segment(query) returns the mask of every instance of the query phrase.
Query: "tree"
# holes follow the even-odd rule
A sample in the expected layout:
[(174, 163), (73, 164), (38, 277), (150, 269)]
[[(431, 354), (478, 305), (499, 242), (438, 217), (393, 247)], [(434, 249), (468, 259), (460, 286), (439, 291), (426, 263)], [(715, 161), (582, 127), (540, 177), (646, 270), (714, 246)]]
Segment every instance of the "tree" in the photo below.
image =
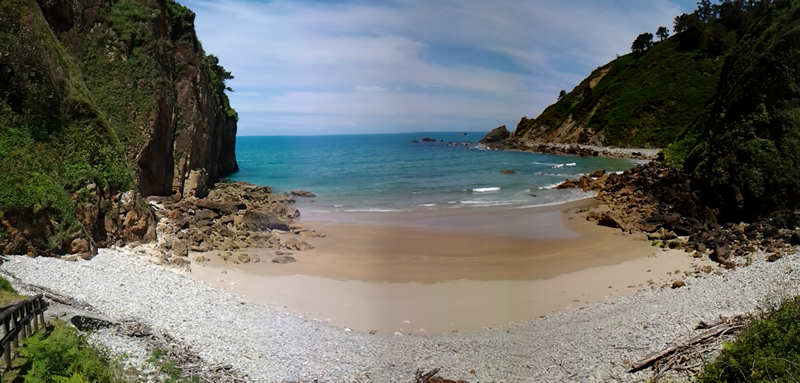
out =
[(558, 96), (558, 99), (559, 101), (563, 99), (567, 94), (565, 90), (561, 90)]
[(718, 6), (712, 5), (710, 0), (702, 0), (697, 3), (698, 7), (695, 13), (702, 22), (705, 23), (715, 18), (718, 11)]
[(659, 38), (661, 42), (665, 39), (669, 38), (670, 33), (668, 28), (664, 26), (660, 26), (657, 31), (656, 34)]
[(649, 33), (642, 33), (636, 38), (632, 44), (631, 50), (634, 52), (641, 52), (645, 51), (650, 48), (653, 44), (653, 34)]
[(676, 33), (680, 33), (685, 31), (688, 27), (688, 22), (690, 17), (695, 15), (690, 15), (684, 13), (684, 14), (676, 16), (674, 20), (673, 31)]

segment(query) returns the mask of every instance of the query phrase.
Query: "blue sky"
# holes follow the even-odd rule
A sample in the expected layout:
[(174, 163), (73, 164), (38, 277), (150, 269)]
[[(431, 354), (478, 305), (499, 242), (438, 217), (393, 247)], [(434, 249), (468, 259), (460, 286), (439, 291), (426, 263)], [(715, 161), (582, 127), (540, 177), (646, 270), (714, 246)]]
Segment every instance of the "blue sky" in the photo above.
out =
[(503, 124), (513, 130), (522, 116), (534, 117), (555, 101), (560, 89), (570, 90), (597, 67), (628, 51), (638, 33), (655, 31), (660, 24), (671, 28), (674, 16), (695, 9), (695, 1), (673, 0), (576, 0), (487, 1), (483, 0), (307, 1), (183, 0), (196, 14), (196, 29), (206, 51), (219, 56), (221, 64), (233, 73), (231, 101), (239, 113), (239, 135), (268, 135), (347, 134), (427, 131), (486, 131)]

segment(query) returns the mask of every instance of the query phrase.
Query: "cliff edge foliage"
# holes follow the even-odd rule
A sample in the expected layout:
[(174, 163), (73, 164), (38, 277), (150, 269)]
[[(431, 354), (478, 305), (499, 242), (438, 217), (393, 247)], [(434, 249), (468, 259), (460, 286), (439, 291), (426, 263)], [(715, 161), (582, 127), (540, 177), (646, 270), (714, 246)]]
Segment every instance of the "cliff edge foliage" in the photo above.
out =
[(95, 242), (109, 243), (119, 238), (141, 239), (147, 231), (147, 208), (139, 196), (158, 195), (203, 195), (221, 175), (238, 170), (234, 152), (237, 116), (225, 94), (225, 80), (232, 78), (213, 55), (206, 55), (193, 29), (194, 13), (171, 0), (66, 1), (0, 0), (0, 252), (55, 253), (93, 248)]
[(699, 2), (696, 12), (677, 16), (673, 27), (676, 34), (669, 38), (669, 28), (661, 27), (655, 32), (660, 41), (653, 41), (653, 33), (643, 33), (634, 40), (631, 54), (624, 55), (597, 69), (569, 93), (562, 91), (557, 102), (546, 109), (535, 119), (522, 118), (514, 134), (514, 139), (534, 143), (574, 143), (626, 147), (648, 147), (665, 148), (672, 143), (698, 118), (704, 114), (706, 105), (715, 93), (725, 58), (730, 49), (758, 16), (771, 5), (769, 1), (724, 0), (717, 5), (705, 0)]
[(785, 211), (790, 212), (779, 219), (797, 221), (794, 211), (800, 203), (800, 1), (779, 1), (772, 4), (739, 41), (724, 65), (719, 86), (706, 118), (699, 120), (688, 132), (678, 144), (691, 149), (684, 163), (684, 170), (691, 173), (710, 206), (720, 208), (720, 215), (727, 220), (750, 220), (769, 214)]

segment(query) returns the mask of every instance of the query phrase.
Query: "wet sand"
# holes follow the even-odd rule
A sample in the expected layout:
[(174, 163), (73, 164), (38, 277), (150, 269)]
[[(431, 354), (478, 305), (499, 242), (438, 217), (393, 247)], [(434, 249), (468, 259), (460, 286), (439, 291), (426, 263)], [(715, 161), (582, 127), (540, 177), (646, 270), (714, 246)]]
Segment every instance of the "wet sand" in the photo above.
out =
[(269, 262), (275, 255), (272, 249), (247, 249), (247, 253), (261, 258), (258, 264), (233, 265), (224, 263), (216, 255), (205, 255), (212, 260), (203, 264), (193, 263), (191, 276), (205, 281), (256, 302), (274, 304), (280, 309), (358, 331), (417, 333), (436, 333), (454, 331), (473, 331), (486, 327), (533, 319), (543, 315), (634, 292), (647, 286), (650, 279), (656, 284), (671, 283), (675, 270), (685, 271), (701, 262), (680, 251), (664, 251), (632, 236), (587, 222), (585, 216), (588, 209), (603, 209), (593, 201), (586, 200), (562, 205), (531, 209), (488, 208), (430, 212), (325, 216), (312, 215), (303, 225), (326, 234), (325, 238), (298, 238), (314, 245), (316, 249), (292, 254), (298, 262), (284, 265)]

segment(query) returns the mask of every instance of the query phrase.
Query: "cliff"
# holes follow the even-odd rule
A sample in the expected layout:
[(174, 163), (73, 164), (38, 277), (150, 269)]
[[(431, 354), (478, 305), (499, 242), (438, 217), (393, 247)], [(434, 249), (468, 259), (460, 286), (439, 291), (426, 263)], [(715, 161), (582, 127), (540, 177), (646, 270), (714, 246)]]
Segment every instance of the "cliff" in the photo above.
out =
[(232, 78), (213, 55), (206, 55), (194, 32), (194, 13), (171, 0), (133, 1), (8, 0), (0, 3), (0, 219), (0, 253), (54, 254), (74, 251), (92, 254), (96, 245), (107, 245), (119, 240), (148, 240), (155, 237), (152, 213), (141, 198), (152, 195), (203, 196), (222, 175), (238, 170), (234, 153), (237, 115), (228, 102), (224, 80)]

